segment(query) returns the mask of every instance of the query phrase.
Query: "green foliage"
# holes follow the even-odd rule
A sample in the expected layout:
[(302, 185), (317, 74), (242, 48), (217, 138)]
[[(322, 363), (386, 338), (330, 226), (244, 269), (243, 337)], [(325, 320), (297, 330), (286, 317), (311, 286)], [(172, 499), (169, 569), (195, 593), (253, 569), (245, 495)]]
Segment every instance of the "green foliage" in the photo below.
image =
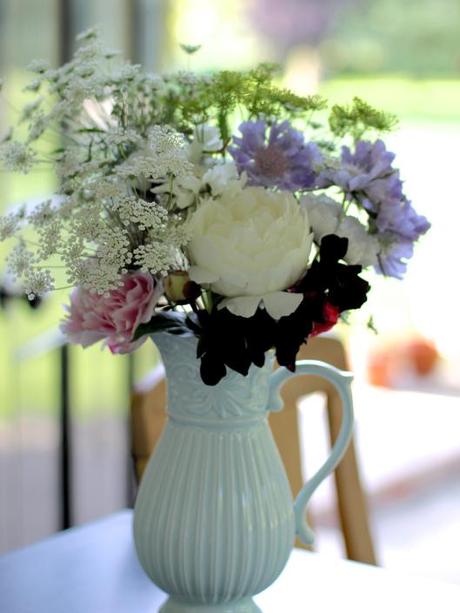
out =
[(333, 134), (340, 137), (350, 135), (356, 140), (360, 139), (364, 134), (370, 130), (374, 130), (378, 132), (387, 132), (392, 130), (397, 125), (398, 121), (394, 115), (376, 109), (358, 97), (354, 97), (353, 102), (351, 106), (334, 105), (331, 110), (329, 117), (329, 125)]
[(271, 121), (279, 119), (308, 119), (312, 112), (326, 108), (326, 101), (318, 95), (302, 97), (285, 88), (279, 87), (275, 82), (278, 66), (271, 64), (261, 64), (254, 69), (247, 71), (232, 71), (226, 70), (207, 75), (198, 76), (181, 73), (168, 78), (169, 85), (164, 101), (164, 106), (168, 109), (170, 122), (177, 125), (186, 132), (191, 132), (194, 125), (207, 122), (212, 117), (216, 118), (225, 144), (231, 136), (231, 117), (237, 109), (245, 119), (255, 119), (263, 117)]

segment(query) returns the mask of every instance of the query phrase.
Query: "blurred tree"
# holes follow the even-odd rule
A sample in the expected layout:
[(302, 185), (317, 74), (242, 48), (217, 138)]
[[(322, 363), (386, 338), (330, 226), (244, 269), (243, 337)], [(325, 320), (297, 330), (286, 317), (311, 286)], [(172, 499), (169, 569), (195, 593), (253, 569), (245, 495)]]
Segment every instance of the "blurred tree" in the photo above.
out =
[(249, 17), (255, 29), (275, 47), (275, 53), (279, 60), (284, 62), (292, 49), (302, 45), (319, 50), (323, 68), (327, 73), (372, 73), (379, 72), (406, 73), (418, 76), (435, 76), (458, 75), (460, 71), (460, 0), (366, 0), (253, 0), (248, 9)]
[(321, 45), (321, 56), (326, 67), (332, 72), (353, 72), (357, 73), (376, 72), (408, 73), (417, 76), (435, 76), (458, 75), (460, 71), (460, 0), (367, 0), (359, 0), (355, 5), (342, 13), (340, 22), (336, 21), (334, 28), (329, 30), (329, 36)]

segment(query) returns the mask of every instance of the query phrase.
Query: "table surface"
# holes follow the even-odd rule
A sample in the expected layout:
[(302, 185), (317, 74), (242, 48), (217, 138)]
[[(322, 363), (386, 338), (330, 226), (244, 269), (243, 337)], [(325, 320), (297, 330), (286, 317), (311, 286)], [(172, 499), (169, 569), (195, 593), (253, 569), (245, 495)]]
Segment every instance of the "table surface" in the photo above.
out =
[[(149, 581), (139, 564), (135, 555), (131, 533), (132, 511), (123, 511), (102, 520), (60, 533), (44, 541), (0, 557), (0, 613), (155, 613), (167, 596)], [(283, 573), (273, 585), (254, 598), (265, 613), (317, 613), (337, 611), (359, 613), (427, 612), (458, 613), (460, 609), (460, 587), (408, 576), (387, 570), (298, 550), (294, 550)]]

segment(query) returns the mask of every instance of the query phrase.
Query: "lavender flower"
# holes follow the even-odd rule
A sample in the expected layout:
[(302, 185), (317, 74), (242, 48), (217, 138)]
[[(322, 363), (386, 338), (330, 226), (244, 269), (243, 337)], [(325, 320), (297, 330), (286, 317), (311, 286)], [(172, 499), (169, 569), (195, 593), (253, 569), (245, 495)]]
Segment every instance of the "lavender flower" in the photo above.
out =
[(334, 185), (341, 187), (350, 198), (354, 197), (368, 212), (377, 213), (380, 206), (389, 201), (402, 201), (402, 182), (399, 177), (399, 171), (393, 168), (392, 163), (396, 155), (386, 150), (384, 142), (378, 139), (374, 144), (367, 141), (357, 141), (354, 154), (347, 146), (342, 147), (341, 164), (338, 168), (327, 168), (320, 174), (319, 181), (320, 187), (328, 187)]
[(274, 124), (269, 128), (264, 120), (243, 122), (239, 127), (242, 137), (233, 137), (233, 145), (227, 149), (235, 160), (240, 173), (246, 172), (248, 179), (248, 184), (267, 187), (277, 187), (282, 190), (294, 191), (314, 187), (317, 181), (317, 175), (316, 166), (322, 162), (322, 156), (316, 144), (310, 143), (305, 143), (303, 134), (291, 127), (289, 121)]
[(413, 255), (413, 242), (408, 239), (403, 239), (395, 240), (395, 236), (388, 234), (384, 237), (388, 242), (386, 246), (382, 249), (378, 257), (378, 263), (375, 267), (376, 272), (384, 275), (402, 279), (407, 269), (407, 262)]
[(385, 275), (401, 278), (405, 272), (407, 264), (406, 260), (413, 256), (413, 243), (431, 227), (425, 217), (418, 215), (403, 193), (399, 171), (392, 166), (395, 155), (387, 150), (382, 140), (377, 140), (374, 144), (367, 141), (357, 141), (354, 153), (347, 147), (343, 147), (339, 168), (326, 168), (320, 175), (318, 183), (322, 187), (336, 185), (342, 188), (348, 199), (354, 199), (368, 212), (372, 220), (371, 226), (376, 234), (382, 246), (376, 271)]
[(405, 200), (401, 202), (391, 202), (381, 209), (377, 217), (376, 222), (380, 240), (383, 247), (379, 255), (376, 271), (387, 276), (392, 276), (401, 279), (406, 271), (407, 261), (413, 256), (413, 246), (420, 236), (428, 231), (430, 224), (426, 218), (417, 214), (409, 201)]
[(390, 231), (402, 239), (406, 239), (412, 241), (416, 241), (422, 235), (428, 231), (430, 224), (424, 216), (418, 215), (412, 206), (410, 201), (404, 199), (401, 201), (389, 201), (386, 206), (382, 206), (376, 219), (376, 226), (380, 232)]

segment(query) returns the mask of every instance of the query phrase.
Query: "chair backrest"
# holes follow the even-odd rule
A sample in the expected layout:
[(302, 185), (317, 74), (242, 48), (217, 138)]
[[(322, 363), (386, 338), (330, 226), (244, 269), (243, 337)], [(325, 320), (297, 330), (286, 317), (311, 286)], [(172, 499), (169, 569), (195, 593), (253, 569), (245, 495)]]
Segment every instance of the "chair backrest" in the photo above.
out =
[(167, 400), (167, 387), (163, 365), (160, 363), (142, 382), (136, 385), (131, 397), (130, 417), (131, 429), (131, 451), (137, 480), (140, 481), (149, 458), (152, 453), (165, 425), (167, 418), (165, 409)]
[[(303, 484), (300, 441), (298, 423), (298, 404), (303, 397), (318, 391), (324, 392), (326, 396), (330, 439), (332, 444), (337, 436), (341, 421), (341, 402), (336, 390), (329, 382), (319, 377), (305, 375), (289, 379), (281, 390), (285, 408), (281, 411), (270, 414), (269, 422), (287, 473), (293, 495), (297, 494)], [(334, 475), (337, 494), (339, 517), (348, 558), (366, 563), (377, 564), (370, 532), (366, 501), (360, 479), (353, 440)], [(137, 479), (140, 480), (146, 464), (160, 436), (167, 418), (165, 410), (167, 397), (167, 389), (163, 367), (161, 363), (134, 391), (131, 404), (132, 452)], [(342, 370), (348, 370), (346, 354), (343, 344), (336, 338), (323, 335), (312, 339), (299, 350), (298, 359), (317, 359), (328, 363)]]

